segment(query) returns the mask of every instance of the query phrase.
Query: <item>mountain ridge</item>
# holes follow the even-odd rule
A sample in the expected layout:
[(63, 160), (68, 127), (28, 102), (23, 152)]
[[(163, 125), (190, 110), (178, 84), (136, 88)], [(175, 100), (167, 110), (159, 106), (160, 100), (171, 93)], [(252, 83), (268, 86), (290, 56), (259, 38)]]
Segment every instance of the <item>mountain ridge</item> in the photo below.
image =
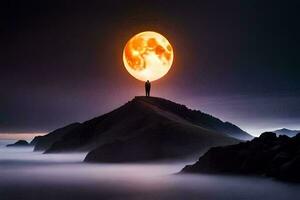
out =
[(280, 128), (282, 129), (278, 129), (271, 132), (277, 133), (276, 134), (277, 136), (281, 135), (285, 135), (290, 137), (294, 137), (295, 136), (299, 133), (300, 133), (300, 130), (293, 130), (285, 128)]
[[(143, 148), (142, 143), (150, 149), (160, 146), (165, 155), (160, 157), (170, 157), (183, 156), (183, 151), (188, 154), (195, 153), (216, 145), (232, 144), (240, 141), (230, 136), (227, 131), (231, 129), (242, 134), (249, 135), (236, 126), (230, 123), (222, 121), (207, 114), (189, 109), (185, 106), (162, 98), (154, 97), (136, 97), (122, 106), (108, 113), (81, 123), (69, 130), (64, 127), (57, 130), (64, 130), (60, 137), (55, 139), (55, 141), (44, 147), (45, 153), (52, 153), (78, 151), (93, 151), (86, 160), (90, 161), (91, 155), (95, 155), (95, 150), (110, 144), (110, 148), (107, 148), (112, 155), (114, 151), (118, 152), (116, 143), (122, 144), (125, 149), (132, 149), (132, 151), (139, 151), (138, 147)], [(145, 160), (150, 159), (155, 159), (159, 157), (154, 151), (150, 152), (146, 151), (144, 155), (136, 155), (136, 157), (126, 159), (133, 161), (137, 159)], [(109, 157), (108, 161), (118, 162), (119, 160), (114, 160)], [(168, 146), (173, 152), (164, 148), (163, 145)], [(36, 146), (39, 146), (39, 139), (36, 140)], [(152, 141), (151, 145), (148, 141)], [(127, 155), (123, 155), (125, 159)]]

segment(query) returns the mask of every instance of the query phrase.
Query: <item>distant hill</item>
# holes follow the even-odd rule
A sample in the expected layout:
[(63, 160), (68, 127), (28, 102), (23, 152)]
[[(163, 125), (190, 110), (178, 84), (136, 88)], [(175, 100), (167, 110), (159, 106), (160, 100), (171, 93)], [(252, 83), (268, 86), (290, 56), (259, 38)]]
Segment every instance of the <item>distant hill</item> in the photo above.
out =
[(25, 140), (18, 140), (18, 141), (12, 144), (5, 145), (8, 147), (26, 147), (31, 145)]
[(284, 128), (281, 129), (279, 129), (271, 132), (277, 133), (276, 134), (277, 136), (281, 135), (285, 135), (290, 137), (294, 137), (295, 136), (299, 133), (300, 133), (300, 130), (292, 130)]
[[(128, 161), (147, 160), (181, 157), (203, 151), (212, 146), (238, 143), (237, 139), (253, 137), (236, 126), (228, 122), (224, 122), (210, 115), (197, 111), (188, 109), (186, 106), (175, 103), (165, 99), (153, 97), (135, 97), (133, 100), (113, 111), (80, 124), (78, 123), (70, 129), (65, 127), (52, 132), (45, 136), (41, 136), (35, 141), (36, 145), (36, 150), (44, 149), (46, 153), (80, 151), (92, 151), (86, 156), (86, 161), (124, 162)], [(46, 140), (49, 142), (45, 145), (41, 145), (42, 141)], [(43, 146), (43, 148), (38, 147)]]

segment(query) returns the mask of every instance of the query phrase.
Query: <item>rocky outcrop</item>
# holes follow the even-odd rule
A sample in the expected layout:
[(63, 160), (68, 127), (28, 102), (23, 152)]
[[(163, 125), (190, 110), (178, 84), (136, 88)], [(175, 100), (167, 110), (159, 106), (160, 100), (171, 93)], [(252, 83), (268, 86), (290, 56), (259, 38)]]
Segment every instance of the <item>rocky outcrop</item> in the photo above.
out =
[(285, 136), (281, 136), (277, 137), (275, 133), (269, 132), (264, 132), (261, 136), (250, 141), (228, 146), (212, 148), (199, 159), (195, 164), (187, 166), (181, 171), (185, 173), (222, 173), (245, 174), (251, 174), (268, 176), (291, 181), (300, 181), (300, 134), (298, 134), (292, 138)]
[(8, 147), (26, 147), (31, 145), (26, 141), (24, 140), (19, 140), (13, 144), (11, 144), (5, 145)]

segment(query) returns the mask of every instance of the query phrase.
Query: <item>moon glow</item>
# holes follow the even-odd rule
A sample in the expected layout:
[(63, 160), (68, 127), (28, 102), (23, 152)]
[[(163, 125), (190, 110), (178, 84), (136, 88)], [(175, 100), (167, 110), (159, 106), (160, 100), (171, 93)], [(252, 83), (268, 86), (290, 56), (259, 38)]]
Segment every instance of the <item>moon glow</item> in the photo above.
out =
[(156, 32), (150, 31), (145, 31), (147, 32), (142, 32), (135, 35), (128, 41), (124, 49), (123, 54), (123, 60), (125, 67), (129, 73), (137, 79), (141, 81), (153, 81), (158, 79), (164, 76), (168, 72), (171, 67), (173, 60), (174, 55), (172, 46), (166, 38), (160, 34)]

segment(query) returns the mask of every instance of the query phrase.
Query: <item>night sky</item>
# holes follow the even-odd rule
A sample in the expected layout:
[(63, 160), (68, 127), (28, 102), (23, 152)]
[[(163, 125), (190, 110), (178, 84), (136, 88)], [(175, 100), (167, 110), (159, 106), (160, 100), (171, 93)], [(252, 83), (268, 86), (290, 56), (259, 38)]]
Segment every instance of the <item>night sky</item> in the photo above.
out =
[(71, 1), (61, 0), (17, 1), (11, 0), (0, 4), (0, 132), (41, 132), (51, 130), (75, 121), (83, 121), (102, 114), (124, 104), (135, 96), (144, 94), (144, 84), (128, 74), (122, 63), (122, 51), (128, 39), (138, 32), (150, 30), (160, 32), (171, 42), (175, 54), (173, 66), (167, 75), (161, 79), (152, 83), (152, 95), (166, 98), (209, 113), (226, 121), (230, 121), (253, 134), (258, 134), (263, 130), (285, 127), (289, 128), (300, 129), (300, 44), (299, 37), (300, 33), (299, 18), (300, 1), (262, 1), (222, 1), (191, 1), (185, 0), (178, 3), (174, 0), (150, 1), (123, 1), (119, 0), (101, 1)]

